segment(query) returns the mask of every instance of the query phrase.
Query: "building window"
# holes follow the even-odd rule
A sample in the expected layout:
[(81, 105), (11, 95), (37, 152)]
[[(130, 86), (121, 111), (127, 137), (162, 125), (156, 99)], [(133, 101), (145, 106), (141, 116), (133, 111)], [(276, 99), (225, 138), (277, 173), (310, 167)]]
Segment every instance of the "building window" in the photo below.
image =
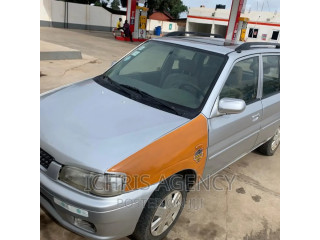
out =
[(280, 31), (273, 31), (272, 35), (271, 40), (278, 40), (279, 32)]
[(250, 28), (249, 31), (248, 37), (253, 38), (257, 38), (258, 34), (258, 29)]

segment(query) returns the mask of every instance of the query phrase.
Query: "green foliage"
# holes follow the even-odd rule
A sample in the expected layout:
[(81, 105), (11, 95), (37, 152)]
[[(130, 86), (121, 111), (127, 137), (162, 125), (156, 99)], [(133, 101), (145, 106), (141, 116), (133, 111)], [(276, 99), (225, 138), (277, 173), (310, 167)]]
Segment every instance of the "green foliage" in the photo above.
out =
[(108, 4), (110, 0), (102, 0), (101, 5), (102, 7), (106, 9)]
[(183, 5), (183, 4), (182, 0), (148, 0), (148, 7), (149, 9), (148, 14), (150, 15), (152, 14), (154, 10), (162, 12), (166, 11), (167, 12), (174, 18), (179, 18), (180, 13), (184, 12), (188, 10), (187, 6)]
[(120, 10), (120, 1), (118, 0), (113, 0), (111, 4), (111, 8), (115, 10)]
[(94, 6), (102, 6), (102, 3), (98, 0), (94, 3)]

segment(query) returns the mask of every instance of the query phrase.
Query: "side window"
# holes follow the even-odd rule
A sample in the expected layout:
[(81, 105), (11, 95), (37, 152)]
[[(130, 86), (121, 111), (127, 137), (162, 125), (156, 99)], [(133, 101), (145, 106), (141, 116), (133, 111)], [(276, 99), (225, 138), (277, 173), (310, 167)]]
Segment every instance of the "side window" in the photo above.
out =
[(248, 104), (256, 100), (258, 82), (259, 70), (259, 57), (253, 57), (237, 62), (231, 71), (229, 76), (220, 94), (220, 99), (225, 98), (223, 97), (242, 99)]
[(263, 61), (263, 97), (266, 97), (280, 92), (280, 56), (273, 56), (269, 55), (271, 56), (264, 56), (262, 57)]

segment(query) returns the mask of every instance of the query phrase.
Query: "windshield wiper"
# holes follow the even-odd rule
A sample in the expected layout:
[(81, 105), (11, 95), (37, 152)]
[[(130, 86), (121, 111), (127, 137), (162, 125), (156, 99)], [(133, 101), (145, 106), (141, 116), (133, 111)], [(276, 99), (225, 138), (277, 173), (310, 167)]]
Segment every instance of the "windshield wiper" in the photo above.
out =
[(151, 101), (156, 103), (159, 105), (168, 109), (172, 112), (178, 115), (182, 116), (185, 113), (181, 113), (176, 110), (175, 107), (170, 105), (151, 95), (135, 87), (128, 85), (124, 84), (120, 84), (113, 80), (109, 77), (103, 74), (102, 79), (107, 79), (107, 82), (111, 85), (115, 87), (119, 90), (128, 94), (131, 98), (138, 99), (142, 97), (145, 99), (151, 100)]
[[(133, 91), (126, 87), (121, 84), (118, 83), (111, 79), (110, 77), (104, 75), (103, 74), (102, 79), (106, 79), (109, 84), (115, 87), (119, 90), (126, 93), (128, 95), (132, 98), (132, 97), (137, 98), (138, 98), (138, 96), (135, 91)], [(142, 94), (139, 94), (139, 98), (141, 95)]]
[(146, 99), (150, 100), (157, 103), (157, 104), (170, 110), (176, 114), (181, 116), (184, 114), (179, 112), (178, 112), (175, 107), (153, 96), (135, 87), (129, 85), (123, 84), (119, 84), (119, 86), (129, 89), (138, 93)]

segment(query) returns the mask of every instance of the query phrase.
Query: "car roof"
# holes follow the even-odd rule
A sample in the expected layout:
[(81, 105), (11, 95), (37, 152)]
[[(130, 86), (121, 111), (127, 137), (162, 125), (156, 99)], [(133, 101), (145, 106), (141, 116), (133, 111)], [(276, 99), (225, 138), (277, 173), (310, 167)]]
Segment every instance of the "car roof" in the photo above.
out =
[[(232, 52), (244, 50), (248, 50), (248, 53), (253, 53), (253, 51), (258, 52), (274, 51), (278, 52), (281, 44), (276, 43), (254, 42), (249, 43), (245, 43), (238, 41), (230, 41), (223, 39), (219, 38), (203, 37), (199, 37), (191, 36), (193, 37), (182, 36), (178, 36), (180, 37), (174, 36), (176, 37), (165, 37), (155, 38), (151, 40), (172, 43), (177, 44), (185, 46), (192, 47), (205, 50), (214, 52), (226, 55)], [(275, 47), (276, 48), (269, 48), (268, 45)], [(250, 45), (255, 46), (255, 47), (250, 49)], [(267, 47), (263, 49), (263, 46), (267, 46)]]
[(235, 48), (225, 47), (224, 44), (225, 40), (223, 39), (217, 39), (205, 37), (187, 37), (184, 36), (180, 37), (164, 37), (151, 39), (154, 40), (164, 42), (172, 43), (200, 49), (206, 50), (223, 54), (227, 54), (235, 50), (233, 49)]

